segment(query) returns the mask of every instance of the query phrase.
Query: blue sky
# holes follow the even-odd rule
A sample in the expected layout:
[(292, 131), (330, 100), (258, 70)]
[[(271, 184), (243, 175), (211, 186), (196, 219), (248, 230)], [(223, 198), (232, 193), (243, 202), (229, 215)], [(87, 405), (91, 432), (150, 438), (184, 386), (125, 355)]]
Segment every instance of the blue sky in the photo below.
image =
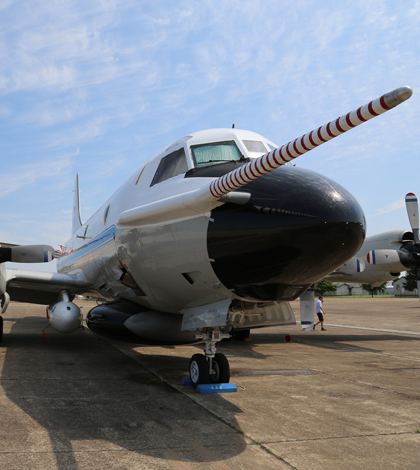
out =
[(142, 163), (171, 142), (191, 132), (214, 127), (236, 127), (257, 132), (281, 145), (399, 86), (410, 85), (415, 93), (408, 102), (297, 159), (296, 164), (319, 172), (339, 182), (358, 199), (367, 217), (368, 235), (395, 229), (410, 229), (403, 201), (406, 192), (420, 192), (419, 134), (420, 98), (420, 2), (367, 0), (347, 2), (296, 0), (150, 1), (128, 0), (38, 1), (0, 0), (0, 149), (2, 177), (0, 187), (0, 241), (20, 244), (47, 243), (56, 247), (70, 238), (72, 191), (76, 172), (80, 179), (82, 220), (86, 220)]

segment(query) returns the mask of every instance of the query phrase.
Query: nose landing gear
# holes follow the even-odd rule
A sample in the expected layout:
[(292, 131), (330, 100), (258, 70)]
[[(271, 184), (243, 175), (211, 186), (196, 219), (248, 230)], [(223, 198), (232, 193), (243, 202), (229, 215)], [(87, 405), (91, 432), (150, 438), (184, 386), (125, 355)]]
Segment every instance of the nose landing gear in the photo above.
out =
[(222, 339), (229, 338), (230, 335), (213, 330), (209, 331), (206, 327), (202, 334), (196, 335), (196, 339), (203, 339), (205, 342), (205, 355), (200, 354), (196, 354), (191, 357), (189, 370), (190, 378), (193, 385), (194, 386), (201, 384), (220, 383), (228, 383), (230, 379), (230, 370), (229, 363), (225, 355), (220, 353), (216, 353), (216, 343), (221, 341)]

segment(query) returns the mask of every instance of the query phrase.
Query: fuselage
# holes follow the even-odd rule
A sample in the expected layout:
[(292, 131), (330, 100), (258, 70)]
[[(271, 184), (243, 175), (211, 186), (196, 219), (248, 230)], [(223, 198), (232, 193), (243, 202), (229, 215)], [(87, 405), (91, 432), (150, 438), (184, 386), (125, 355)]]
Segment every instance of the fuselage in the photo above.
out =
[(156, 155), (134, 173), (98, 211), (66, 242), (65, 255), (58, 260), (58, 271), (78, 276), (88, 281), (101, 296), (111, 299), (127, 299), (154, 310), (177, 313), (182, 310), (223, 300), (235, 298), (250, 302), (269, 302), (295, 299), (312, 284), (333, 271), (357, 253), (364, 241), (365, 223), (363, 212), (354, 197), (337, 183), (317, 173), (293, 166), (283, 166), (243, 186), (240, 191), (251, 195), (246, 203), (227, 202), (209, 211), (162, 222), (120, 227), (117, 222), (121, 214), (131, 209), (184, 193), (191, 192), (278, 146), (256, 133), (234, 129), (216, 129), (194, 133), (175, 142)]

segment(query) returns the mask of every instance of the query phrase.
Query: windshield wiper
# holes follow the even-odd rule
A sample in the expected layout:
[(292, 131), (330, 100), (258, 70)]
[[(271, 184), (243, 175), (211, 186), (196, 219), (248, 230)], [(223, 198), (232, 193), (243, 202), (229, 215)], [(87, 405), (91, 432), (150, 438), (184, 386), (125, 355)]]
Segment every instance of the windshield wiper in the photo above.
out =
[(250, 159), (243, 157), (245, 156), (241, 156), (241, 158), (237, 160), (235, 159), (225, 160), (225, 159), (207, 160), (206, 163), (221, 162), (227, 163), (228, 162), (236, 162), (247, 161)]

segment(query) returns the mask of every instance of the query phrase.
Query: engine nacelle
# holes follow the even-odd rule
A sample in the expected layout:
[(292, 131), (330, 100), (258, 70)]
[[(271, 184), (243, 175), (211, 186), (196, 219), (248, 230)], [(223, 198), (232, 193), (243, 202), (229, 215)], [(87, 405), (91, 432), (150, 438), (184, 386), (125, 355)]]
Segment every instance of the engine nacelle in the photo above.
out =
[(399, 272), (403, 271), (407, 269), (401, 261), (399, 253), (402, 253), (398, 250), (371, 250), (366, 256), (368, 263), (372, 265), (379, 265), (385, 269), (389, 270), (391, 272)]
[(72, 302), (68, 300), (62, 300), (54, 305), (52, 308), (48, 307), (47, 311), (51, 326), (57, 331), (61, 333), (67, 334), (75, 331), (81, 326), (82, 322), (82, 314), (80, 308)]
[(396, 231), (390, 231), (367, 237), (360, 252), (355, 256), (360, 257), (366, 256), (369, 251), (374, 250), (386, 250), (391, 249), (395, 250), (400, 248), (403, 244), (407, 243), (414, 241), (414, 237), (412, 232), (405, 230), (398, 230)]
[(41, 263), (53, 261), (55, 250), (51, 246), (45, 245), (17, 245), (19, 246), (0, 247), (0, 263), (6, 262), (27, 263)]

